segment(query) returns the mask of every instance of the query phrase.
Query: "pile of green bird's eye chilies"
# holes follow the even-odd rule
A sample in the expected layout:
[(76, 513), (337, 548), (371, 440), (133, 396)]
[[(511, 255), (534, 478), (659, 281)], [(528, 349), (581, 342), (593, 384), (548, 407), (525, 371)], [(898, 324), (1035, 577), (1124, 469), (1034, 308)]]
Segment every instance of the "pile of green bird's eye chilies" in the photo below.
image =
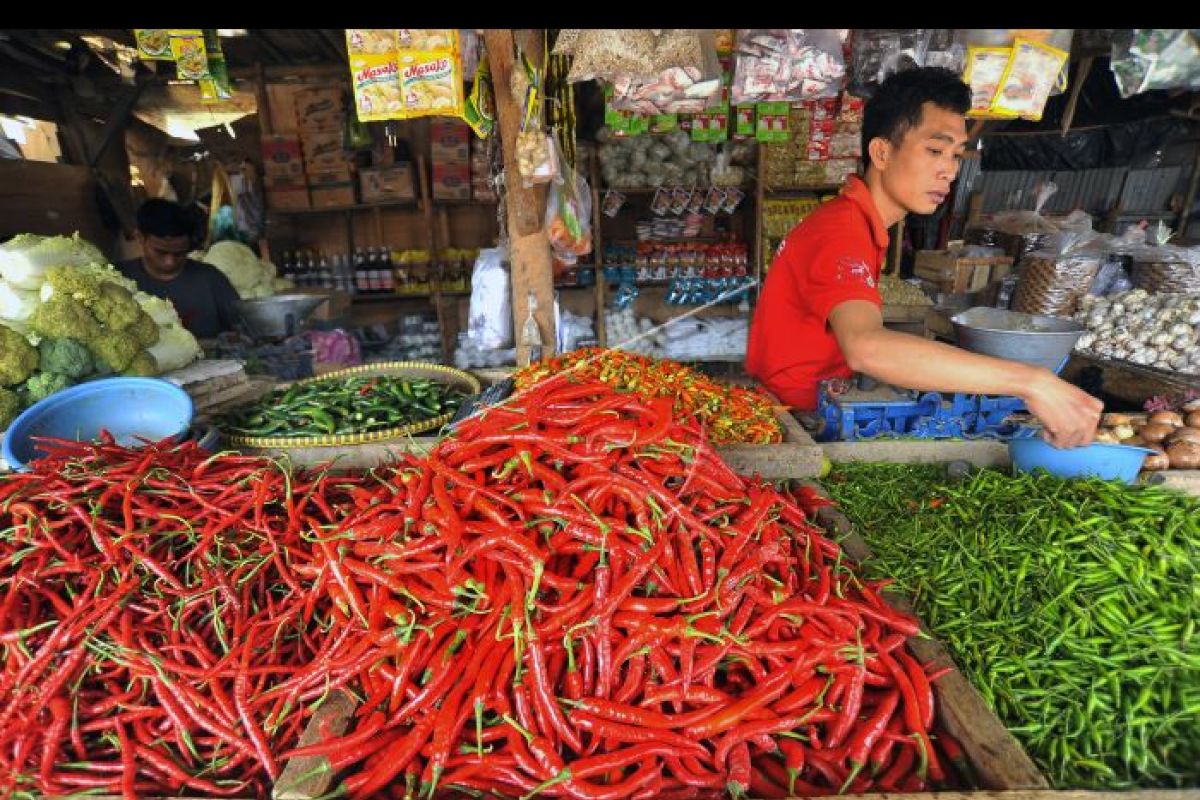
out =
[(455, 411), (466, 396), (465, 392), (433, 380), (380, 376), (319, 380), (277, 389), (254, 403), (234, 410), (219, 420), (218, 427), (231, 434), (258, 437), (304, 437), (375, 432), (424, 422)]
[(842, 465), (825, 483), (875, 553), (871, 570), (891, 577), (916, 600), (917, 612), (1056, 787), (1107, 789), (1196, 786), (1200, 781), (1200, 506), (1194, 498), (1160, 489), (1094, 481), (1065, 481), (1043, 473), (1013, 477), (994, 471), (981, 472), (960, 483), (948, 480), (938, 466)]

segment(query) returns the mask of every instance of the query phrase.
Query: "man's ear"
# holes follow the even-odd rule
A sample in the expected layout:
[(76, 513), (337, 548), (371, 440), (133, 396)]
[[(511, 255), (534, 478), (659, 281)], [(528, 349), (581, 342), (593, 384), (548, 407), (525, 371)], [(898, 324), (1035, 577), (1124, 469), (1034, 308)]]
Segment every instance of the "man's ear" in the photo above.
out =
[(869, 142), (868, 147), (868, 152), (872, 166), (877, 170), (882, 171), (886, 170), (892, 148), (891, 142), (882, 137), (876, 137)]

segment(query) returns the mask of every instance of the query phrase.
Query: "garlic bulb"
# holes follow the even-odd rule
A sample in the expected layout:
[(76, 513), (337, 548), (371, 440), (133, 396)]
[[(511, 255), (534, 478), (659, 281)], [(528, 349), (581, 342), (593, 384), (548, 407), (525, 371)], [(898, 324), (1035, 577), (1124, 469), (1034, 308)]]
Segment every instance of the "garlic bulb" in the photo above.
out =
[(1186, 335), (1179, 336), (1171, 342), (1171, 347), (1177, 351), (1184, 352), (1187, 348), (1193, 344), (1195, 340), (1193, 335), (1188, 334)]
[(1161, 332), (1153, 335), (1150, 343), (1156, 347), (1161, 347), (1168, 344), (1171, 340), (1172, 337), (1170, 333), (1165, 332)]

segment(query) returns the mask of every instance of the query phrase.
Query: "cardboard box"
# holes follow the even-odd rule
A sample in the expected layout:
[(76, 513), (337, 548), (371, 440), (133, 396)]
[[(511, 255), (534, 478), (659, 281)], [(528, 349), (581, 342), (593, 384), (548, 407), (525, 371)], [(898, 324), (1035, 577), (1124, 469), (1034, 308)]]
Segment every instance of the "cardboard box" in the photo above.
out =
[(301, 144), (297, 136), (266, 136), (262, 140), (262, 154), (264, 176), (290, 177), (297, 178), (303, 182), (304, 167)]
[(337, 186), (354, 183), (355, 179), (354, 174), (349, 168), (334, 168), (318, 171), (311, 171), (307, 173), (308, 183), (309, 188), (321, 188), (329, 186)]
[(294, 99), (296, 92), (305, 90), (301, 87), (293, 84), (266, 83), (266, 90), (268, 106), (270, 111), (272, 131), (277, 134), (294, 135), (297, 130), (296, 110)]
[(303, 172), (298, 175), (264, 175), (263, 180), (264, 188), (269, 191), (274, 190), (282, 191), (293, 190), (307, 190), (307, 180)]
[(308, 188), (300, 187), (301, 188), (277, 189), (266, 189), (266, 205), (271, 211), (287, 211), (306, 210), (312, 207)]
[(346, 109), (343, 89), (336, 87), (297, 90), (294, 97), (296, 124), (298, 129), (309, 131), (325, 131), (340, 130), (345, 119)]
[(1008, 257), (965, 258), (958, 256), (957, 251), (935, 251), (925, 250), (917, 252), (914, 267), (914, 275), (937, 286), (940, 292), (951, 294), (981, 291), (990, 283), (1004, 277), (1011, 268), (1012, 259)]
[(301, 135), (301, 142), (305, 166), (316, 166), (322, 164), (328, 164), (335, 166), (349, 163), (349, 158), (343, 148), (343, 137), (339, 130), (329, 132), (306, 132)]
[(356, 204), (355, 189), (354, 184), (343, 184), (339, 185), (333, 184), (310, 189), (312, 208), (339, 208)]
[(435, 164), (433, 168), (433, 175), (432, 192), (434, 199), (445, 200), (469, 200), (471, 196), (471, 179), (469, 165)]
[(439, 164), (456, 165), (468, 164), (470, 156), (470, 129), (466, 123), (456, 119), (438, 119), (431, 124), (430, 134), (432, 162), (435, 166)]
[(359, 172), (362, 203), (414, 200), (416, 194), (415, 190), (412, 163), (402, 162), (393, 165), (364, 169)]

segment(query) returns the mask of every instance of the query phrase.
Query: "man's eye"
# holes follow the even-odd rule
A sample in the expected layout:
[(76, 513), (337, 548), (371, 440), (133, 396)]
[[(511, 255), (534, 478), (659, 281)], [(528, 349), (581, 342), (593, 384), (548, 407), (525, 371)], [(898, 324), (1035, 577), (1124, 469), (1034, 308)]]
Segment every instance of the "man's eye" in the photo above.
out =
[(940, 157), (944, 151), (939, 150), (932, 148), (927, 148), (930, 154), (936, 157)]

